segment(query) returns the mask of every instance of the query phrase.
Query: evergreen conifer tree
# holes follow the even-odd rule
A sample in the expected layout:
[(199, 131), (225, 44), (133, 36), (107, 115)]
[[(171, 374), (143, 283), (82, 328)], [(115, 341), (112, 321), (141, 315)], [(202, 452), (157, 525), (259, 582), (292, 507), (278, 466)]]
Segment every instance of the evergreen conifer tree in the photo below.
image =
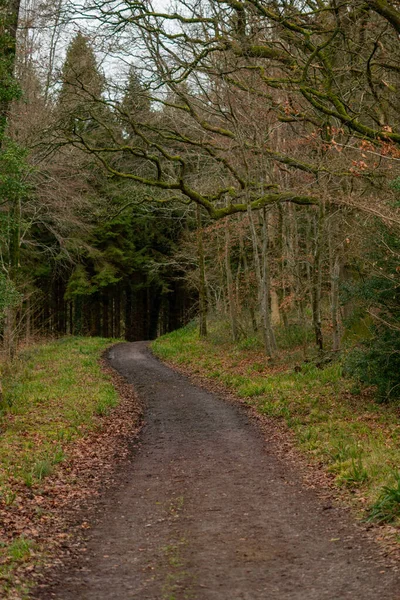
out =
[(98, 101), (104, 89), (104, 78), (99, 70), (96, 57), (87, 37), (78, 32), (71, 42), (68, 48), (65, 62), (62, 71), (62, 85), (59, 100), (59, 107), (62, 118), (63, 128), (78, 133), (90, 131), (95, 127), (96, 116), (101, 110), (101, 105)]
[(20, 92), (19, 87), (14, 76), (14, 69), (16, 53), (16, 39), (20, 5), (20, 0), (0, 0), (0, 149), (2, 144), (7, 123), (8, 116), (12, 100), (19, 96)]
[(132, 66), (129, 72), (125, 91), (121, 105), (121, 110), (125, 118), (129, 119), (130, 116), (141, 116), (139, 115), (147, 116), (150, 111), (150, 100), (136, 68)]

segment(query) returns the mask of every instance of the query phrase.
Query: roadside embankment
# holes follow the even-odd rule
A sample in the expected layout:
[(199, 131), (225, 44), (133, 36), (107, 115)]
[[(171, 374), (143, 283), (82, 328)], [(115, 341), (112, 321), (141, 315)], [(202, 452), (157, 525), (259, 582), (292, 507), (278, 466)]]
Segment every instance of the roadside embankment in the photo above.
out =
[(286, 352), (274, 361), (269, 360), (262, 352), (219, 341), (212, 331), (208, 340), (200, 340), (196, 328), (191, 325), (154, 341), (151, 347), (157, 356), (178, 368), (201, 379), (206, 385), (230, 391), (261, 418), (271, 420), (281, 432), (286, 431), (291, 443), (301, 452), (307, 463), (322, 476), (323, 484), (334, 488), (336, 494), (350, 500), (361, 518), (387, 526), (379, 529), (379, 534), (397, 540), (400, 512), (400, 445), (399, 408), (395, 405), (375, 403), (371, 390), (362, 390), (351, 380), (343, 377), (340, 362), (332, 362), (322, 367), (311, 362), (301, 364), (292, 361), (290, 352)]
[(66, 556), (83, 551), (78, 534), (88, 527), (83, 509), (90, 507), (100, 488), (110, 480), (116, 464), (128, 454), (130, 441), (139, 427), (140, 409), (131, 387), (107, 365), (102, 356), (113, 340), (95, 338), (66, 338), (53, 342), (32, 346), (22, 351), (12, 364), (2, 365), (3, 399), (0, 412), (0, 518), (2, 525), (0, 536), (0, 597), (10, 599), (26, 598), (31, 587), (40, 583), (44, 570)]

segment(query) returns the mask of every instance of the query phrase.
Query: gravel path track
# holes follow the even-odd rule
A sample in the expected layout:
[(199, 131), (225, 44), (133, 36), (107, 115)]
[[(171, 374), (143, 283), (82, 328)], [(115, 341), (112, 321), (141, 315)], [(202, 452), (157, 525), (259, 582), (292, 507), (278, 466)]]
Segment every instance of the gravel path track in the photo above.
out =
[(110, 352), (110, 364), (132, 383), (145, 404), (145, 424), (137, 450), (118, 478), (118, 485), (106, 492), (99, 507), (98, 519), (89, 536), (85, 561), (69, 567), (45, 597), (68, 600), (400, 600), (400, 575), (396, 570), (383, 566), (377, 549), (341, 508), (327, 508), (314, 491), (305, 487), (293, 463), (279, 458), (263, 435), (242, 409), (192, 384), (184, 377), (161, 363), (151, 355), (145, 342), (118, 344)]

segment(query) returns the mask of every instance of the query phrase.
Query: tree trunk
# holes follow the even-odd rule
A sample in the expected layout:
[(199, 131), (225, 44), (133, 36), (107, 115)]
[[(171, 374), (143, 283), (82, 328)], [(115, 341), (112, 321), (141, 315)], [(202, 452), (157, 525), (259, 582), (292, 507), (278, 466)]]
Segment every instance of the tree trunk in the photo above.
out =
[[(337, 353), (340, 349), (340, 342), (341, 338), (340, 331), (339, 304), (339, 289), (340, 267), (340, 258), (338, 253), (335, 253), (335, 256), (331, 255), (331, 307), (332, 329), (332, 350)], [(332, 250), (331, 250), (332, 254), (334, 254)]]
[(116, 292), (115, 301), (114, 320), (115, 324), (114, 329), (114, 336), (119, 339), (121, 336), (121, 292), (119, 287)]
[(131, 341), (134, 339), (133, 336), (132, 317), (133, 311), (133, 294), (132, 287), (131, 283), (128, 283), (125, 290), (125, 314), (124, 321), (125, 325), (124, 330), (124, 336), (127, 341)]
[(74, 334), (79, 336), (82, 335), (83, 328), (83, 324), (82, 320), (83, 316), (82, 311), (82, 307), (83, 301), (82, 296), (77, 295), (75, 299), (74, 305), (73, 322), (73, 328)]
[(318, 217), (315, 222), (314, 239), (313, 264), (311, 278), (312, 314), (316, 345), (321, 353), (323, 350), (323, 339), (321, 315), (321, 298), (322, 276), (322, 249), (325, 215), (325, 205), (323, 201), (321, 201), (318, 213)]
[(244, 246), (242, 233), (240, 233), (239, 239), (240, 247), (241, 263), (242, 261), (246, 290), (246, 303), (249, 311), (252, 329), (253, 333), (257, 333), (258, 329), (258, 325), (255, 310), (254, 295), (252, 291), (252, 286), (249, 275), (249, 269), (246, 252)]
[[(288, 327), (288, 317), (287, 315), (288, 307), (285, 301), (287, 294), (287, 281), (288, 277), (287, 273), (288, 263), (287, 238), (286, 231), (286, 226), (284, 208), (281, 204), (278, 204), (278, 220), (279, 226), (278, 226), (280, 234), (278, 242), (279, 246), (279, 273), (280, 277), (279, 288), (279, 292), (277, 293), (278, 301), (281, 307), (281, 316), (284, 327)], [(290, 289), (289, 294), (290, 296)]]
[(152, 340), (157, 338), (159, 327), (159, 321), (161, 306), (162, 299), (161, 294), (161, 289), (157, 287), (149, 289), (149, 320), (147, 340), (148, 339)]
[(230, 237), (230, 232), (229, 221), (227, 221), (225, 228), (225, 266), (226, 274), (227, 294), (231, 328), (233, 341), (237, 342), (239, 338), (239, 334), (237, 314), (237, 309), (234, 286), (231, 264), (230, 251), (231, 242)]
[(51, 30), (51, 34), (49, 47), (47, 71), (44, 92), (45, 103), (47, 104), (49, 97), (55, 66), (57, 51), (57, 45), (60, 39), (61, 33), (60, 29), (61, 21), (61, 15), (63, 0), (56, 0), (55, 4), (54, 21)]
[(270, 295), (271, 299), (271, 320), (272, 326), (276, 326), (280, 325), (281, 321), (281, 318), (279, 306), (279, 298), (277, 293), (275, 289), (271, 289)]
[(258, 288), (258, 293), (261, 316), (261, 321), (264, 347), (266, 354), (272, 358), (275, 354), (276, 346), (275, 337), (272, 328), (270, 318), (269, 285), (269, 279), (268, 258), (267, 254), (268, 246), (268, 233), (266, 225), (266, 212), (264, 208), (263, 214), (262, 243), (261, 259), (260, 260), (259, 242), (252, 212), (248, 204), (248, 213), (251, 235), (253, 246), (254, 263)]
[(275, 336), (271, 319), (271, 290), (270, 271), (268, 251), (268, 243), (269, 239), (268, 232), (268, 216), (265, 206), (262, 213), (262, 284), (262, 313), (264, 324), (264, 329), (266, 336), (266, 344), (268, 347), (270, 356), (273, 357), (277, 349)]
[(102, 329), (104, 329), (102, 333), (103, 337), (108, 338), (110, 334), (109, 327), (109, 298), (106, 292), (103, 294), (102, 303), (103, 325)]
[(197, 244), (199, 268), (199, 334), (201, 338), (207, 337), (207, 295), (205, 273), (205, 261), (203, 241), (203, 235), (201, 215), (201, 209), (197, 204), (196, 208), (197, 218)]

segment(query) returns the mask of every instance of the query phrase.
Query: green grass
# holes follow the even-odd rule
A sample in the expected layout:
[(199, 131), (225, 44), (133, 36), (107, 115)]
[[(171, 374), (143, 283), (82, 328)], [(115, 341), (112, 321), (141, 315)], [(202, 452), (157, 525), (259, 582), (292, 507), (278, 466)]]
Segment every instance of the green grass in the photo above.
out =
[(0, 494), (4, 493), (10, 476), (23, 479), (31, 477), (33, 482), (39, 481), (51, 473), (54, 466), (64, 459), (63, 446), (95, 427), (97, 415), (105, 415), (118, 402), (118, 395), (108, 377), (102, 372), (98, 360), (106, 347), (110, 346), (110, 340), (95, 338), (67, 338), (48, 344), (41, 345), (23, 352), (11, 366), (3, 367), (3, 402), (0, 408), (0, 425), (2, 432), (0, 443)]
[[(1, 376), (3, 387), (3, 400), (0, 406), (0, 500), (5, 507), (11, 507), (17, 499), (21, 488), (29, 488), (33, 494), (39, 493), (43, 480), (55, 473), (58, 465), (68, 459), (68, 450), (71, 443), (100, 426), (100, 417), (106, 415), (118, 402), (118, 395), (109, 378), (101, 369), (99, 359), (106, 348), (111, 345), (111, 340), (96, 338), (78, 338), (70, 337), (53, 342), (34, 346), (22, 352), (12, 364), (1, 366)], [(4, 583), (4, 591), (12, 585), (14, 568), (29, 558), (33, 543), (22, 537), (0, 547), (0, 578)], [(0, 596), (2, 586), (0, 581)]]
[[(219, 325), (212, 324), (208, 341), (200, 340), (193, 324), (154, 341), (152, 347), (156, 355), (175, 364), (187, 366), (193, 372), (222, 383), (255, 408), (259, 413), (286, 423), (294, 432), (297, 445), (314, 460), (325, 467), (333, 476), (338, 487), (352, 491), (352, 496), (360, 497), (364, 516), (374, 516), (372, 508), (384, 500), (384, 493), (391, 499), (384, 502), (395, 522), (400, 524), (400, 493), (388, 491), (397, 489), (395, 484), (400, 463), (400, 452), (399, 409), (393, 405), (377, 405), (373, 400), (372, 395), (357, 388), (353, 381), (343, 377), (340, 362), (333, 362), (321, 369), (311, 362), (299, 365), (300, 347), (284, 350), (273, 363), (265, 357), (255, 343), (234, 345), (228, 341), (221, 341), (221, 334), (213, 335), (213, 326), (220, 332)], [(298, 342), (300, 337), (295, 331), (294, 339)], [(388, 516), (384, 519), (388, 522), (392, 518)]]
[(31, 557), (31, 553), (35, 546), (33, 541), (28, 539), (24, 536), (19, 536), (21, 537), (17, 538), (8, 546), (7, 551), (8, 557), (11, 562), (21, 562), (26, 561)]
[(0, 569), (0, 591), (2, 598), (8, 598), (8, 590), (13, 590), (12, 599), (17, 598), (23, 599), (28, 598), (29, 588), (28, 582), (24, 580), (18, 579), (15, 586), (16, 572), (19, 567), (25, 563), (31, 563), (35, 558), (36, 543), (23, 535), (21, 535), (8, 544), (4, 543), (0, 543), (1, 568)]
[(387, 485), (383, 487), (379, 496), (375, 503), (370, 507), (369, 518), (370, 521), (377, 521), (380, 523), (390, 523), (400, 518), (400, 475), (396, 474), (394, 485)]

